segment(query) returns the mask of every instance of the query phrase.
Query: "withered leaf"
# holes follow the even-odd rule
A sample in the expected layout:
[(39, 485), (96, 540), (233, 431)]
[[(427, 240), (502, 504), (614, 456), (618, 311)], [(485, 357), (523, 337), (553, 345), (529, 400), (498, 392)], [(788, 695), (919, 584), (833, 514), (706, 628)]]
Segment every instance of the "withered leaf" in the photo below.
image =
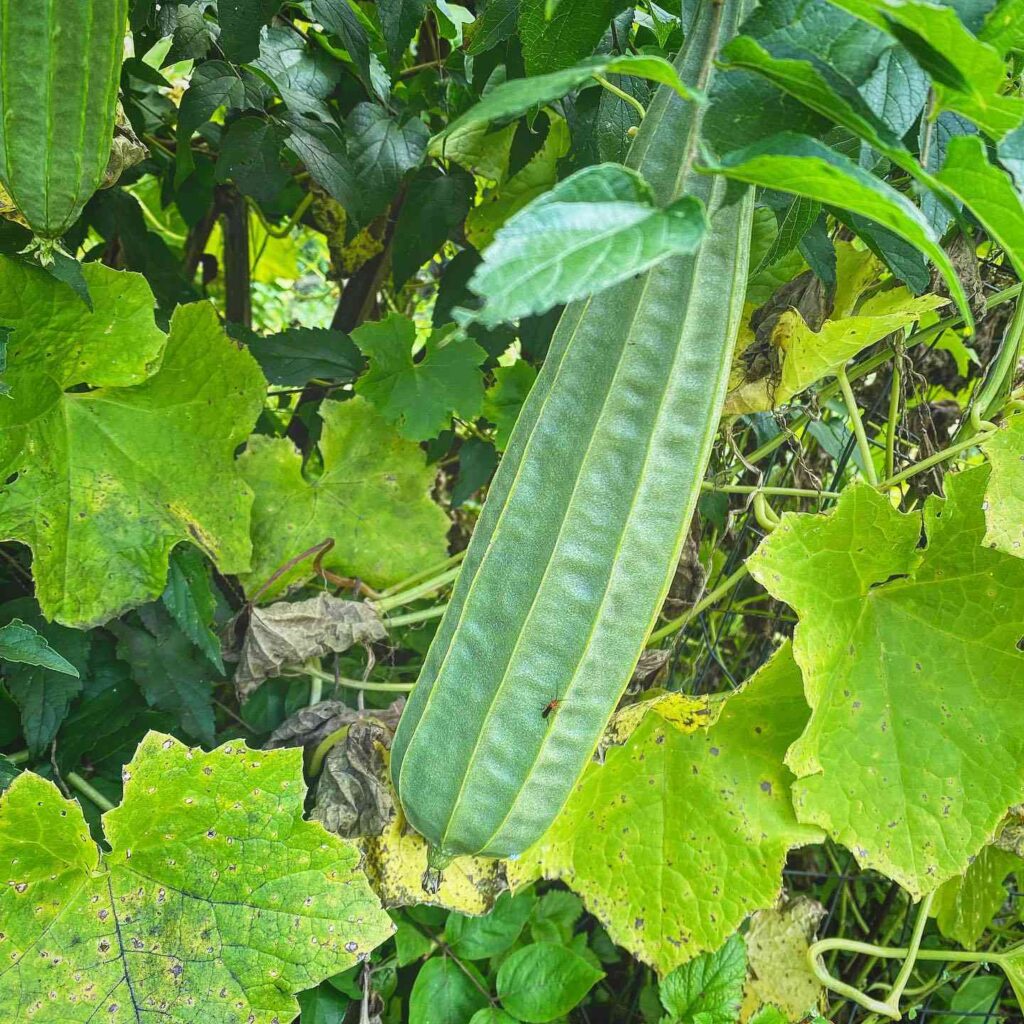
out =
[(394, 802), (388, 785), (384, 749), (390, 746), (392, 732), (379, 722), (368, 720), (353, 722), (344, 738), (332, 746), (324, 761), (317, 785), (312, 818), (321, 821), (328, 830), (345, 838), (381, 835), (394, 813)]
[(271, 735), (265, 745), (267, 749), (294, 746), (303, 746), (309, 751), (313, 750), (332, 733), (361, 719), (372, 719), (381, 723), (393, 733), (396, 728), (405, 704), (405, 697), (400, 697), (387, 708), (368, 710), (361, 712), (341, 701), (334, 700), (322, 701), (312, 706), (302, 708), (280, 725)]
[(263, 608), (253, 607), (234, 680), (240, 702), (246, 700), (265, 679), (278, 675), (285, 665), (300, 665), (311, 658), (345, 650), (356, 644), (366, 644), (384, 639), (387, 634), (377, 613), (368, 604), (342, 600), (322, 592), (317, 597), (297, 602), (278, 602)]

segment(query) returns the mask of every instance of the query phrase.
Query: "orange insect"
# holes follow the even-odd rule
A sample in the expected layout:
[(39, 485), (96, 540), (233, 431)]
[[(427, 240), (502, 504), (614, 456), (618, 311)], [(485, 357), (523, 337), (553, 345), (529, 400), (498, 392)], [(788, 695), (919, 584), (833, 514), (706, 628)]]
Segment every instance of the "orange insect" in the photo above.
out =
[(560, 707), (562, 703), (561, 699), (553, 698), (542, 711), (542, 718), (547, 719), (553, 711), (555, 711)]

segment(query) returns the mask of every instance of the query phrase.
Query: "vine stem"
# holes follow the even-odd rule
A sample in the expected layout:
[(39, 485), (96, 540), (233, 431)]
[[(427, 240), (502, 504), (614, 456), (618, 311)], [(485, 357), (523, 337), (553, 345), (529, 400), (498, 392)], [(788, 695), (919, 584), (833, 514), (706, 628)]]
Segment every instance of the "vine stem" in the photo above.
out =
[(380, 591), (378, 595), (379, 598), (386, 598), (406, 590), (413, 586), (454, 566), (460, 564), (466, 553), (465, 549), (451, 556), (440, 563), (431, 566), (391, 586)]
[[(379, 692), (407, 693), (413, 689), (415, 684), (411, 683), (391, 683), (362, 681), (341, 677), (337, 680), (340, 685), (350, 689)], [(333, 675), (313, 666), (305, 666), (303, 672), (314, 679), (334, 683), (336, 679)]]
[(105, 812), (113, 809), (115, 805), (76, 772), (71, 771), (63, 774), (65, 781)]
[(895, 460), (896, 438), (899, 422), (900, 399), (902, 388), (902, 373), (898, 362), (894, 365), (890, 388), (886, 440), (885, 473), (887, 478), (895, 474)]
[[(888, 947), (842, 938), (829, 938), (813, 943), (808, 949), (807, 958), (811, 971), (826, 988), (879, 1015), (895, 1021), (901, 1018), (898, 1004), (917, 961), (930, 961), (995, 964), (1005, 971), (1013, 954), (1020, 950), (1020, 946), (998, 953), (987, 950), (974, 951), (935, 949), (922, 949), (920, 943), (935, 892), (922, 899), (909, 947)], [(833, 950), (861, 953), (880, 959), (903, 959), (904, 963), (885, 1001), (876, 1000), (854, 986), (846, 984), (830, 974), (821, 959), (824, 954)]]
[(872, 453), (858, 405), (851, 386), (845, 367), (839, 367), (836, 371), (837, 380), (852, 423), (854, 433), (863, 464), (865, 473), (870, 484), (877, 487), (878, 479), (873, 462)]
[(391, 609), (414, 601), (438, 590), (450, 583), (458, 576), (461, 567), (457, 565), (407, 590), (369, 602), (379, 614), (384, 615)]
[(649, 636), (646, 646), (652, 646), (686, 626), (691, 620), (730, 592), (748, 573), (745, 562), (713, 590), (681, 616), (655, 631)]
[(599, 74), (594, 74), (593, 77), (599, 84), (609, 92), (635, 108), (641, 121), (646, 117), (646, 109), (638, 99), (616, 86), (603, 76)]
[(839, 492), (827, 490), (819, 490), (789, 487), (729, 484), (725, 485), (716, 484), (706, 480), (701, 486), (702, 491), (731, 494), (755, 494), (760, 493), (769, 496), (818, 498), (839, 498)]
[(993, 428), (960, 441), (910, 466), (877, 484), (881, 490), (893, 486), (951, 458), (968, 448), (981, 444), (996, 432)]
[(447, 609), (447, 603), (418, 610), (401, 615), (386, 617), (385, 622), (386, 627), (391, 628), (399, 626), (409, 625), (441, 617)]

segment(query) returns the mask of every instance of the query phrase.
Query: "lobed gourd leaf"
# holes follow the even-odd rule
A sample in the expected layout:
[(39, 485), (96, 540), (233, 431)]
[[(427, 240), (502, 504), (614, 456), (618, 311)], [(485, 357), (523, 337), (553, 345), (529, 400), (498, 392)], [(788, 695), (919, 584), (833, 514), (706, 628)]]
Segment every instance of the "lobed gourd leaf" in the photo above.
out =
[[(383, 588), (446, 558), (447, 517), (429, 496), (434, 477), (417, 445), (400, 437), (364, 399), (356, 398), (344, 403), (328, 401), (321, 404), (323, 472), (315, 481), (303, 477), (301, 456), (288, 439), (254, 436), (237, 464), (242, 476), (256, 493), (252, 519), (253, 557), (251, 572), (242, 576), (248, 594), (254, 594), (278, 568), (302, 552), (333, 537), (335, 545), (321, 557), (325, 569), (360, 578)], [(304, 560), (261, 593), (261, 600), (270, 600), (292, 584), (311, 578), (315, 572), (311, 559)]]
[(997, 432), (984, 443), (984, 450), (991, 466), (991, 472), (985, 496), (986, 534), (983, 542), (1008, 554), (1024, 559), (1024, 413), (1018, 412), (1006, 418)]
[(735, 695), (726, 700), (713, 724), (707, 701), (676, 696), (628, 707), (621, 714), (635, 729), (623, 746), (609, 747), (603, 764), (591, 763), (559, 817), (538, 844), (508, 868), (517, 880), (537, 873), (566, 880), (607, 928), (612, 939), (664, 973), (704, 951), (715, 951), (751, 911), (774, 904), (787, 854), (792, 847), (816, 841), (822, 833), (797, 821), (790, 800), (791, 775), (782, 762), (786, 750), (805, 727), (808, 711), (801, 692), (801, 676), (787, 645)]
[[(1024, 562), (981, 545), (986, 530), (981, 496), (990, 470), (983, 467), (946, 478), (948, 499), (930, 498), (923, 513), (927, 546), (921, 549), (922, 516), (896, 512), (887, 498), (864, 484), (848, 489), (828, 517), (788, 514), (748, 562), (752, 575), (800, 616), (793, 643), (813, 715), (786, 758), (795, 773), (794, 804), (801, 821), (818, 824), (854, 853), (861, 865), (881, 871), (918, 897), (964, 871), (1024, 788), (1024, 653), (1017, 647), (1024, 618)], [(977, 758), (979, 737), (984, 741), (985, 758)]]
[(153, 295), (143, 278), (90, 263), (82, 269), (94, 302), (90, 311), (71, 290), (40, 269), (0, 257), (0, 323), (16, 327), (8, 348), (11, 397), (0, 406), (0, 535), (31, 546), (37, 598), (45, 616), (69, 625), (89, 627), (160, 594), (164, 587), (171, 548), (185, 540), (198, 546), (226, 573), (248, 569), (251, 493), (235, 471), (234, 453), (259, 416), (265, 385), (255, 361), (226, 337), (212, 305), (203, 303), (177, 307), (167, 336), (155, 326)]
[(158, 733), (149, 733), (124, 771), (124, 802), (103, 817), (109, 852), (101, 853), (92, 839), (79, 805), (63, 798), (54, 784), (28, 772), (17, 777), (0, 799), (0, 864), (5, 883), (0, 894), (0, 1012), (4, 1020), (59, 1024), (102, 1020), (125, 1024), (156, 1017), (224, 1024), (289, 1024), (299, 1010), (293, 992), (310, 987), (356, 962), (391, 934), (392, 925), (358, 870), (359, 852), (302, 815), (304, 791), (300, 750), (255, 751), (236, 741), (205, 753)]

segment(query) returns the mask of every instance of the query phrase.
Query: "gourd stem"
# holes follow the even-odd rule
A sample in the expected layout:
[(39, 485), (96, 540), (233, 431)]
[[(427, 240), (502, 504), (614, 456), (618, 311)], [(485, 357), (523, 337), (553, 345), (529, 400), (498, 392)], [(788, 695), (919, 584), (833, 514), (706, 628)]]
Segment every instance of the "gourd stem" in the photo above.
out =
[(658, 629), (649, 636), (646, 646), (651, 647), (684, 627), (694, 618), (727, 594), (749, 573), (744, 563), (713, 590), (681, 616)]
[(886, 446), (885, 471), (886, 477), (891, 477), (895, 472), (895, 458), (896, 438), (899, 422), (900, 399), (902, 388), (902, 375), (900, 367), (898, 363), (894, 365), (890, 387), (888, 414), (886, 433)]
[(926, 458), (907, 467), (898, 473), (880, 482), (877, 486), (882, 489), (893, 486), (951, 458), (968, 448), (979, 445), (993, 435), (994, 430), (987, 430), (958, 442)]
[(76, 772), (68, 772), (63, 775), (65, 781), (105, 812), (113, 809), (115, 805)]
[(877, 485), (878, 481), (873, 461), (871, 449), (857, 403), (845, 367), (839, 367), (836, 371), (836, 375), (842, 395), (852, 422), (853, 429), (865, 474), (872, 485)]
[(403, 592), (370, 602), (374, 608), (379, 614), (384, 615), (392, 608), (407, 604), (436, 591), (450, 583), (459, 575), (460, 566), (456, 566)]
[(594, 74), (593, 77), (599, 84), (609, 92), (634, 107), (638, 113), (641, 122), (646, 115), (646, 109), (642, 103), (635, 97), (616, 86), (603, 76), (599, 74)]
[(972, 406), (970, 426), (973, 430), (985, 429), (985, 417), (996, 414), (1002, 403), (998, 400), (1000, 393), (1006, 382), (1009, 374), (1011, 388), (1013, 382), (1012, 377), (1021, 352), (1022, 338), (1024, 338), (1024, 298), (1018, 297), (1012, 320), (1002, 340), (996, 360)]
[(447, 609), (447, 604), (442, 604), (396, 616), (390, 616), (385, 619), (385, 624), (387, 628), (409, 625), (441, 617)]
[(451, 556), (440, 563), (435, 564), (379, 592), (378, 598), (386, 598), (403, 591), (456, 565), (460, 564), (466, 553), (464, 549)]
[(702, 490), (709, 492), (732, 494), (752, 494), (761, 493), (767, 496), (819, 498), (839, 498), (839, 492), (827, 490), (819, 490), (790, 487), (726, 484), (717, 484), (711, 481), (705, 481), (702, 485)]
[[(341, 677), (337, 680), (340, 685), (350, 689), (380, 692), (390, 692), (403, 693), (410, 692), (414, 687), (414, 683), (391, 683), (362, 681)], [(333, 675), (311, 666), (304, 667), (304, 672), (314, 678), (334, 683), (335, 679)]]

